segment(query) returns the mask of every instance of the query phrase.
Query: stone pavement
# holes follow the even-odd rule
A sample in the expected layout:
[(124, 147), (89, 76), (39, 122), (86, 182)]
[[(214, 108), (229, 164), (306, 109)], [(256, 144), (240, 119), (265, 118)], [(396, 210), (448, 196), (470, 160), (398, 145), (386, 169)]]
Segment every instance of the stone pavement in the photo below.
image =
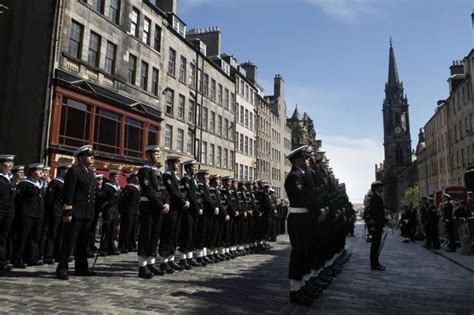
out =
[(273, 249), (262, 254), (247, 256), (209, 266), (146, 280), (136, 277), (135, 254), (100, 258), (96, 270), (100, 275), (92, 278), (80, 278), (72, 276), (69, 281), (55, 280), (53, 266), (43, 266), (13, 271), (10, 276), (0, 278), (0, 313), (98, 313), (259, 313), (299, 314), (303, 313), (356, 314), (382, 313), (387, 314), (439, 313), (474, 314), (474, 274), (442, 257), (414, 244), (403, 244), (397, 234), (389, 234), (381, 259), (388, 269), (384, 272), (370, 271), (368, 261), (369, 244), (361, 238), (361, 226), (357, 227), (357, 237), (349, 238), (347, 246), (353, 254), (343, 271), (317, 301), (310, 308), (288, 304), (287, 266), (289, 251), (288, 237), (280, 237)]

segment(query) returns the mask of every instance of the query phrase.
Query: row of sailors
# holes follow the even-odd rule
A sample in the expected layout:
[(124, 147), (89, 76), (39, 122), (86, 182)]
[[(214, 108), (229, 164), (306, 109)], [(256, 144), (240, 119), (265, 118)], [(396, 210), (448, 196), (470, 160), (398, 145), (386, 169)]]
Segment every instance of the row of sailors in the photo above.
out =
[[(282, 207), (277, 211), (275, 201), (268, 186), (261, 183), (240, 183), (228, 177), (221, 178), (204, 170), (197, 172), (197, 162), (193, 160), (183, 163), (187, 174), (181, 180), (176, 173), (180, 165), (179, 157), (167, 157), (168, 172), (161, 174), (159, 160), (159, 147), (148, 147), (147, 152), (149, 161), (140, 171), (129, 176), (127, 185), (122, 191), (118, 183), (119, 171), (111, 170), (109, 181), (102, 186), (102, 175), (95, 174), (90, 168), (93, 163), (93, 152), (88, 145), (75, 151), (80, 163), (70, 173), (71, 164), (59, 164), (57, 177), (47, 184), (46, 171), (42, 164), (30, 164), (28, 177), (17, 180), (11, 176), (14, 156), (0, 155), (0, 222), (2, 229), (0, 235), (0, 269), (7, 270), (11, 269), (10, 258), (15, 267), (25, 268), (27, 264), (33, 265), (42, 263), (41, 257), (49, 264), (59, 261), (57, 273), (59, 278), (68, 279), (67, 264), (61, 257), (69, 255), (74, 247), (86, 248), (86, 257), (94, 246), (96, 225), (101, 212), (103, 221), (100, 251), (102, 256), (121, 253), (115, 246), (115, 233), (120, 221), (120, 234), (119, 247), (123, 253), (136, 248), (135, 237), (138, 228), (139, 277), (151, 278), (153, 274), (159, 275), (232, 258), (268, 248), (266, 241), (270, 238), (274, 240), (286, 216)], [(78, 175), (85, 175), (89, 189), (77, 193), (73, 182), (66, 187), (68, 197), (63, 197), (67, 175), (71, 178), (69, 182), (77, 181)], [(76, 274), (90, 274), (87, 264), (81, 256), (76, 265)], [(89, 222), (86, 228), (76, 232), (73, 220)], [(155, 260), (158, 252), (162, 263), (157, 268)], [(80, 162), (83, 157), (92, 161), (87, 166)], [(68, 204), (67, 200), (79, 199), (75, 206)], [(85, 244), (75, 244), (74, 238)], [(78, 239), (80, 232), (84, 236)], [(69, 216), (71, 209), (73, 216)]]

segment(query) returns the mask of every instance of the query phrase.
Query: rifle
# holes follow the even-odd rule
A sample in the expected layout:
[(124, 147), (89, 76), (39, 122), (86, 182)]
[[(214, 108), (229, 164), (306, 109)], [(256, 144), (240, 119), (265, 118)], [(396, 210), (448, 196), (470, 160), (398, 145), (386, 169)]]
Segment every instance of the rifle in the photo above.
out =
[(388, 234), (388, 232), (385, 232), (379, 249), (378, 255), (380, 255), (384, 246), (384, 244)]

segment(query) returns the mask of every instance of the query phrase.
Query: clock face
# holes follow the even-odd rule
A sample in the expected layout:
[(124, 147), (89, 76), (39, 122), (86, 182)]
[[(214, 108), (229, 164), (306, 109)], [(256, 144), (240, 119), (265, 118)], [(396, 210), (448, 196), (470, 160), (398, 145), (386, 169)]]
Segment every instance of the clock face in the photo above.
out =
[(397, 128), (396, 126), (394, 130), (396, 134), (400, 134), (402, 131), (401, 127), (397, 126)]

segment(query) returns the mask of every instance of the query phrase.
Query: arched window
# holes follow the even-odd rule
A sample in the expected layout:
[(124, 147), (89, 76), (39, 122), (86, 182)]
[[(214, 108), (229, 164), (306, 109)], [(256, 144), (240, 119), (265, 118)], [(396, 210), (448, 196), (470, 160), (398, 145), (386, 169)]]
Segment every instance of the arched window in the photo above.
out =
[(397, 146), (395, 154), (397, 164), (398, 163), (403, 163), (403, 154), (402, 150), (400, 146)]

